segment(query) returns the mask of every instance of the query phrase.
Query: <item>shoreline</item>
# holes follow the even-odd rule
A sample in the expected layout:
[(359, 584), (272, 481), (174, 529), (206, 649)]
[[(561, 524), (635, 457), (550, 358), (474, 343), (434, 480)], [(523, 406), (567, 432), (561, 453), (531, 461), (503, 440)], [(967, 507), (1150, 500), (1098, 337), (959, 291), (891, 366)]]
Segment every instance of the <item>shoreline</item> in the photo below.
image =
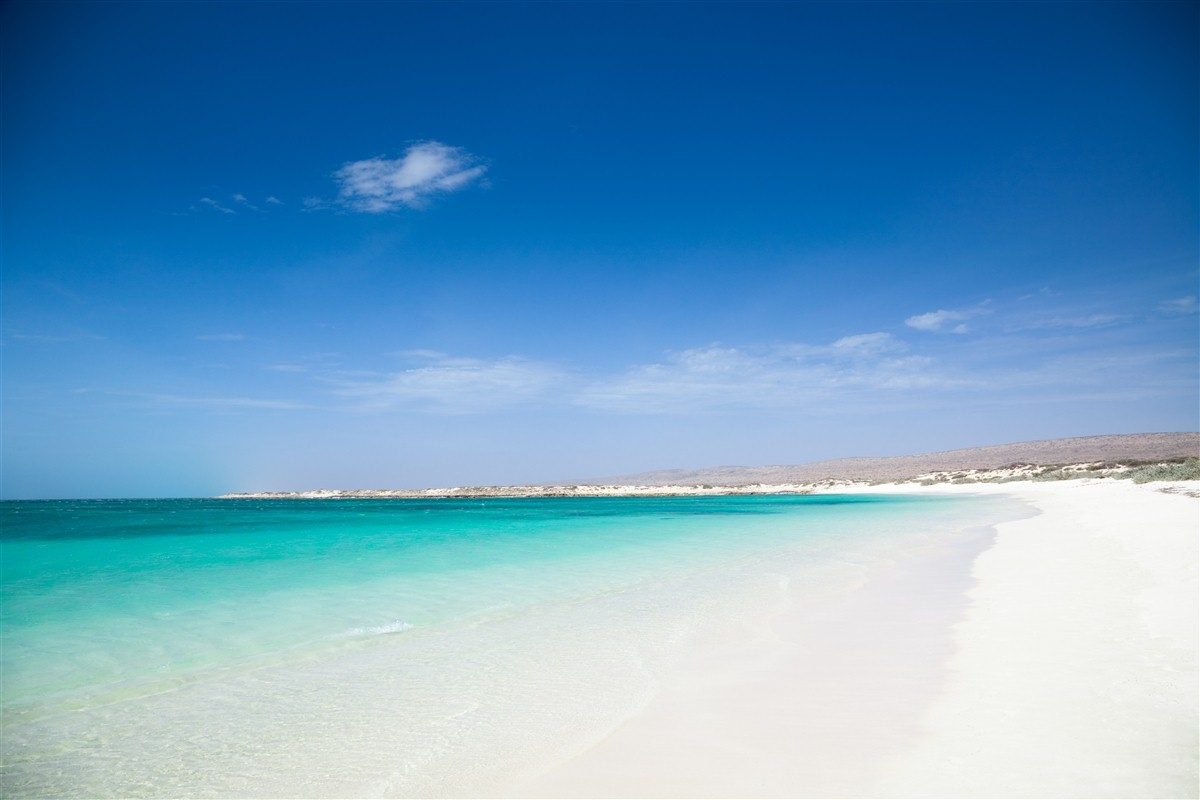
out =
[(989, 535), (896, 566), (838, 604), (815, 615), (798, 608), (772, 622), (779, 640), (699, 658), (676, 673), (646, 708), (587, 751), (497, 793), (505, 796), (802, 797), (1197, 797), (1197, 499), (1164, 491), (1196, 493), (1198, 482), (1136, 485), (1129, 481), (1091, 480), (1035, 483), (829, 487), (838, 492), (1013, 496), (1037, 510), (1036, 516), (998, 523)]
[(1195, 485), (1081, 481), (1061, 484), (1020, 484), (1007, 489), (1043, 511), (1038, 517), (999, 525), (995, 544), (974, 562), (970, 612), (955, 632), (957, 647), (942, 696), (927, 710), (923, 734), (908, 753), (891, 761), (875, 791), (884, 796), (969, 797), (1197, 797), (1198, 781), (1197, 616), (1197, 535), (1200, 519)]
[(809, 494), (835, 492), (861, 492), (894, 493), (898, 491), (920, 492), (930, 487), (981, 487), (1020, 483), (1050, 483), (1068, 480), (1133, 480), (1139, 483), (1151, 481), (1162, 483), (1164, 477), (1184, 486), (1160, 490), (1200, 494), (1193, 484), (1200, 485), (1200, 465), (1194, 457), (1181, 461), (1137, 462), (1075, 462), (1064, 464), (1017, 463), (995, 468), (936, 469), (890, 481), (830, 477), (812, 481), (709, 483), (611, 483), (537, 484), (490, 486), (464, 486), (418, 489), (326, 489), (229, 493), (213, 498), (238, 500), (255, 499), (327, 500), (346, 499), (507, 499), (530, 498), (739, 496)]
[[(1197, 585), (1200, 481), (1151, 483), (1092, 478), (1072, 481), (830, 486), (825, 493), (910, 495), (891, 505), (885, 497), (812, 497), (812, 506), (858, 504), (867, 516), (839, 522), (833, 508), (816, 527), (795, 526), (787, 515), (759, 518), (766, 550), (741, 537), (741, 516), (705, 521), (718, 538), (705, 568), (675, 574), (653, 566), (659, 539), (642, 539), (635, 525), (612, 541), (646, 545), (635, 557), (588, 562), (588, 570), (618, 576), (617, 591), (590, 592), (568, 577), (565, 594), (531, 594), (532, 604), (497, 616), (484, 604), (486, 624), (406, 635), (392, 640), (403, 612), (369, 618), (380, 604), (356, 559), (345, 562), (356, 576), (343, 594), (313, 593), (316, 612), (342, 608), (347, 625), (377, 625), (388, 637), (348, 642), (320, 658), (282, 661), (183, 684), (125, 705), (104, 705), (11, 727), (6, 748), (30, 756), (6, 767), (16, 795), (109, 796), (172, 795), (432, 797), (1193, 797), (1197, 795)], [(341, 512), (354, 506), (271, 504), (221, 505), (248, 515)], [(521, 506), (518, 500), (487, 512), (559, 511), (572, 515), (594, 502)], [(608, 513), (671, 506), (671, 502), (617, 501)], [(707, 516), (715, 501), (681, 501), (680, 510)], [(420, 502), (388, 513), (438, 514), (435, 504)], [(219, 760), (193, 730), (230, 748)], [(450, 591), (456, 580), (418, 589), (423, 597)], [(471, 564), (461, 550), (444, 554), (457, 569)], [(446, 510), (475, 515), (478, 502), (459, 502)], [(675, 554), (683, 559), (691, 547), (683, 525)], [(962, 501), (922, 503), (923, 494)]]
[(546, 486), (530, 485), (449, 487), (414, 490), (331, 490), (323, 489), (298, 491), (235, 493), (220, 495), (213, 499), (288, 499), (311, 500), (346, 499), (469, 499), (476, 498), (499, 499), (599, 497), (673, 497), (696, 496), (733, 496), (811, 494), (816, 486), (836, 485), (832, 483), (815, 485), (792, 484), (732, 486), (682, 485), (649, 486), (639, 485), (562, 485)]
[(951, 627), (965, 615), (971, 563), (994, 542), (995, 528), (983, 527), (888, 566), (875, 568), (862, 585), (810, 605), (796, 602), (769, 621), (773, 636), (730, 641), (715, 649), (696, 649), (644, 709), (590, 749), (498, 794), (508, 797), (554, 798), (617, 797), (873, 797), (875, 781), (888, 758), (904, 749), (916, 732), (925, 708), (937, 698), (944, 675), (944, 663), (955, 651)]

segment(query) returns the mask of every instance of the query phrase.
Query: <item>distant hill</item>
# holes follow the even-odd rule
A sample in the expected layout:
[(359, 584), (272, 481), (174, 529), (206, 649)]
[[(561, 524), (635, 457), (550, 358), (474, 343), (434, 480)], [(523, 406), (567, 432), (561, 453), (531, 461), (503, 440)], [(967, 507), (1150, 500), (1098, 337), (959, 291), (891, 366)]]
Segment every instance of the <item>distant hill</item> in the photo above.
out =
[[(324, 489), (284, 492), (256, 492), (221, 495), (226, 498), (272, 498), (315, 499), (354, 498), (659, 496), (671, 495), (750, 494), (765, 492), (806, 492), (822, 481), (900, 482), (935, 473), (971, 470), (998, 470), (1019, 466), (1048, 467), (1101, 463), (1111, 467), (1177, 461), (1200, 456), (1200, 433), (1152, 433), (1069, 438), (990, 446), (906, 456), (845, 458), (804, 464), (751, 467), (727, 466), (696, 470), (667, 470), (563, 483), (515, 486), (483, 486), (421, 489), (349, 490)], [(1105, 471), (1085, 471), (1088, 476), (1101, 477)], [(1017, 474), (1031, 475), (1028, 471), (1015, 470)]]
[(664, 470), (576, 482), (582, 485), (710, 485), (731, 486), (758, 484), (812, 483), (827, 479), (881, 481), (903, 480), (934, 471), (977, 469), (995, 469), (1015, 464), (1052, 465), (1099, 462), (1126, 463), (1144, 461), (1160, 461), (1200, 456), (1200, 433), (1182, 432), (1094, 436), (1046, 440), (980, 447), (905, 456), (844, 458), (797, 465), (756, 466), (723, 466), (694, 470)]

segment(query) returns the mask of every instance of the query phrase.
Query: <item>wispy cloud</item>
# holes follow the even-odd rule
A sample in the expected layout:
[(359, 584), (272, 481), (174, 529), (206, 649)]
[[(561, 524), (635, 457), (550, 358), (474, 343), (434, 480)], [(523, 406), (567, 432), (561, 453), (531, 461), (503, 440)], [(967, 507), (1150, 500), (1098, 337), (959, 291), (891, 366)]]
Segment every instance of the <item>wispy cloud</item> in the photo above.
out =
[(397, 372), (351, 376), (335, 376), (332, 380), (337, 395), (353, 400), (358, 407), (370, 410), (405, 408), (444, 413), (475, 413), (525, 405), (544, 398), (568, 379), (567, 373), (554, 365), (517, 357), (488, 360), (451, 357), (429, 351), (411, 353), (424, 364)]
[(229, 214), (236, 214), (235, 210), (224, 205), (209, 197), (203, 197), (198, 201), (222, 213)]
[(21, 342), (41, 344), (58, 344), (76, 342), (90, 342), (103, 341), (106, 337), (82, 331), (78, 331), (67, 334), (51, 334), (14, 330), (8, 330), (3, 333), (3, 342)]
[(41, 343), (60, 343), (73, 341), (75, 337), (57, 335), (10, 332), (6, 336), (6, 338), (23, 341)]
[(1010, 330), (1064, 329), (1081, 329), (1103, 327), (1127, 321), (1129, 317), (1124, 315), (1099, 313), (1076, 316), (1059, 316), (1038, 320), (1014, 327)]
[[(265, 371), (296, 376), (286, 380), (290, 397), (283, 400), (245, 397), (240, 387), (211, 396), (188, 396), (176, 393), (114, 392), (154, 410), (191, 408), (218, 411), (319, 407), (346, 412), (473, 415), (525, 410), (647, 415), (748, 413), (821, 414), (938, 407), (973, 402), (1006, 403), (1096, 398), (1118, 399), (1137, 387), (1143, 397), (1174, 390), (1171, 381), (1193, 381), (1194, 355), (1187, 346), (1156, 350), (1137, 333), (1136, 318), (1092, 309), (1068, 308), (1044, 309), (1042, 318), (1006, 320), (1006, 310), (977, 308), (934, 312), (896, 332), (873, 331), (843, 336), (826, 343), (790, 342), (731, 346), (713, 344), (664, 353), (660, 358), (605, 370), (517, 355), (490, 358), (462, 357), (428, 349), (408, 349), (388, 355), (400, 365), (383, 368), (343, 354), (322, 352), (264, 365)], [(999, 318), (984, 337), (924, 337), (915, 331), (951, 332), (965, 319), (991, 312)], [(199, 337), (207, 341), (239, 341), (242, 333), (216, 332)], [(1046, 335), (1058, 328), (1066, 335)]]
[(841, 338), (831, 345), (831, 352), (837, 354), (847, 354), (857, 356), (877, 355), (883, 353), (901, 351), (907, 349), (905, 344), (888, 333), (879, 332), (873, 333), (853, 335)]
[(200, 335), (195, 338), (201, 341), (242, 341), (246, 339), (246, 335), (238, 333), (225, 332), (220, 333)]
[(178, 394), (111, 389), (83, 389), (78, 391), (85, 393), (93, 392), (116, 397), (126, 398), (140, 404), (160, 410), (191, 408), (218, 411), (227, 411), (245, 409), (280, 410), (293, 410), (311, 408), (309, 404), (296, 401), (239, 397), (217, 396), (191, 396)]
[(1159, 306), (1159, 311), (1165, 313), (1175, 315), (1181, 315), (1197, 313), (1200, 309), (1200, 304), (1195, 296), (1187, 296), (1164, 301)]
[[(348, 209), (366, 213), (383, 213), (405, 208), (423, 208), (436, 196), (457, 192), (482, 182), (487, 169), (479, 158), (461, 148), (426, 140), (410, 146), (401, 157), (393, 159), (381, 156), (346, 163), (332, 175), (338, 186), (338, 196), (333, 199), (307, 195), (300, 200), (300, 211)], [(277, 195), (268, 195), (261, 202), (253, 201), (245, 193), (237, 192), (223, 200), (208, 196), (200, 197), (198, 204), (220, 213), (233, 215), (243, 211), (266, 213), (285, 204)], [(189, 213), (196, 212), (196, 206), (189, 206)]]
[(377, 157), (348, 163), (334, 174), (340, 188), (339, 199), (344, 206), (361, 212), (378, 213), (392, 211), (402, 207), (421, 208), (436, 195), (459, 191), (478, 181), (486, 171), (486, 167), (478, 163), (478, 159), (460, 148), (453, 147), (433, 141), (414, 144), (402, 157), (395, 159)]
[(1038, 299), (1051, 298), (1061, 296), (1062, 293), (1047, 286), (1041, 288), (1036, 292), (1025, 294), (1018, 297), (1018, 301), (1025, 301), (1033, 299)]
[(341, 365), (344, 360), (342, 353), (327, 351), (321, 351), (302, 355), (286, 361), (265, 365), (264, 369), (275, 372), (286, 373), (306, 373), (312, 375), (329, 375)]
[(233, 201), (237, 204), (252, 211), (263, 213), (262, 209), (250, 202), (246, 196), (240, 193), (237, 193), (232, 196)]
[(649, 413), (722, 407), (810, 409), (833, 403), (869, 401), (879, 392), (904, 392), (923, 389), (968, 388), (972, 382), (944, 375), (931, 358), (906, 354), (904, 344), (885, 332), (847, 336), (829, 345), (780, 345), (764, 348), (730, 348), (714, 346), (673, 353), (659, 363), (634, 367), (622, 374), (594, 380), (577, 392), (574, 403), (599, 410)]
[[(1177, 352), (1156, 353), (1136, 342), (1122, 342), (1120, 324), (1131, 320), (1118, 314), (1086, 313), (1064, 314), (1021, 326), (994, 326), (989, 337), (973, 337), (953, 343), (913, 335), (910, 343), (893, 333), (878, 331), (844, 336), (825, 344), (799, 342), (741, 346), (710, 345), (669, 352), (653, 362), (632, 363), (623, 369), (596, 371), (516, 356), (492, 359), (460, 358), (429, 350), (409, 350), (395, 354), (412, 365), (400, 371), (360, 373), (322, 369), (311, 372), (352, 408), (367, 410), (474, 414), (514, 408), (577, 409), (623, 414), (712, 413), (755, 411), (820, 414), (840, 411), (942, 406), (985, 394), (989, 402), (1022, 402), (1019, 393), (1105, 396), (1134, 383), (1154, 392), (1156, 364), (1185, 357)], [(947, 332), (976, 316), (996, 312), (981, 305), (969, 309), (938, 313), (907, 328)], [(1044, 336), (1034, 329), (1068, 329), (1070, 337)]]
[(985, 302), (969, 309), (949, 310), (941, 309), (912, 316), (905, 320), (905, 324), (910, 327), (922, 331), (942, 333), (965, 334), (970, 330), (965, 321), (977, 316), (988, 313)]
[[(238, 214), (238, 209), (264, 214), (269, 213), (268, 209), (263, 208), (252, 201), (244, 194), (239, 192), (229, 196), (229, 200), (226, 202), (207, 196), (200, 198), (198, 202), (202, 205), (224, 214)], [(268, 206), (281, 206), (285, 204), (275, 196), (268, 196), (263, 203)], [(196, 206), (189, 206), (189, 213), (197, 211)]]

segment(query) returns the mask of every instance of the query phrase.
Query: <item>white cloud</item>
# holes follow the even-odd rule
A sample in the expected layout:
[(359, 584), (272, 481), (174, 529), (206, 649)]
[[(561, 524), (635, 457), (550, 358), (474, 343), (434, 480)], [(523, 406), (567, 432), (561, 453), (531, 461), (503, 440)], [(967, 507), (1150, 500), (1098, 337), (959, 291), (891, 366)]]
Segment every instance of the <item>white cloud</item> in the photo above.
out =
[(423, 206), (435, 195), (461, 190), (479, 179), (487, 169), (476, 158), (462, 149), (432, 141), (415, 144), (400, 158), (390, 159), (379, 157), (348, 163), (335, 173), (340, 189), (339, 197), (342, 203), (355, 210), (370, 213), (381, 213), (395, 210), (401, 207), (418, 208)]
[(241, 341), (246, 339), (245, 334), (225, 332), (227, 333), (221, 333), (201, 335), (196, 337), (199, 341)]
[(1170, 300), (1164, 301), (1159, 305), (1159, 310), (1164, 313), (1181, 315), (1197, 313), (1200, 309), (1196, 296), (1186, 296)]
[[(568, 410), (572, 408), (617, 414), (750, 413), (824, 414), (834, 412), (941, 406), (970, 397), (1007, 398), (1019, 387), (1059, 390), (1066, 396), (1095, 382), (1110, 383), (1119, 367), (1104, 375), (1066, 368), (1091, 352), (1088, 336), (1044, 336), (1024, 328), (996, 326), (986, 339), (969, 338), (952, 345), (911, 334), (907, 343), (897, 334), (879, 331), (851, 334), (823, 343), (792, 342), (744, 346), (712, 344), (665, 353), (660, 358), (599, 370), (514, 355), (501, 358), (463, 358), (433, 350), (408, 349), (390, 356), (402, 359), (403, 369), (354, 373), (339, 364), (313, 364), (303, 370), (337, 398), (344, 409), (415, 413), (483, 414), (509, 409)], [(1033, 321), (1036, 326), (1086, 331), (1112, 325), (1116, 330), (1101, 336), (1095, 351), (1109, 356), (1118, 324), (1128, 318), (1088, 311)], [(914, 330), (947, 331), (992, 309), (981, 306), (918, 315)], [(274, 369), (297, 371), (295, 367), (280, 365)]]
[(43, 343), (59, 343), (73, 341), (78, 337), (16, 332), (6, 333), (6, 338), (24, 341)]
[(844, 337), (834, 342), (832, 346), (833, 352), (858, 355), (867, 355), (904, 350), (906, 346), (889, 333), (878, 332), (878, 333), (861, 334)]
[(935, 311), (913, 316), (905, 320), (905, 324), (918, 330), (938, 332), (966, 333), (968, 329), (964, 323), (948, 327), (948, 323), (969, 318), (968, 313), (944, 310)]
[(905, 345), (886, 333), (872, 333), (845, 337), (828, 346), (792, 345), (745, 349), (714, 347), (687, 350), (671, 355), (661, 363), (636, 366), (622, 374), (596, 380), (581, 389), (574, 398), (577, 404), (601, 410), (642, 413), (679, 411), (716, 407), (815, 409), (852, 401), (874, 402), (875, 392), (969, 386), (969, 382), (949, 379), (939, 373), (931, 359), (919, 356), (899, 356)]
[(241, 409), (285, 410), (293, 410), (309, 408), (309, 404), (288, 400), (277, 400), (240, 397), (188, 396), (175, 394), (106, 389), (98, 390), (85, 389), (80, 392), (98, 391), (111, 396), (130, 398), (146, 406), (161, 410), (185, 408), (199, 408), (217, 411), (227, 411)]
[(930, 332), (964, 334), (969, 331), (969, 326), (964, 321), (989, 312), (986, 306), (989, 300), (969, 309), (948, 310), (942, 309), (909, 317), (905, 321), (906, 325), (918, 330)]
[(1129, 318), (1120, 315), (1098, 313), (1083, 316), (1061, 317), (1055, 317), (1034, 322), (1012, 329), (1015, 330), (1054, 329), (1081, 329), (1101, 327), (1124, 321)]
[(356, 400), (364, 408), (375, 410), (405, 408), (446, 413), (474, 413), (524, 405), (544, 398), (567, 379), (566, 373), (552, 365), (517, 357), (508, 357), (489, 361), (469, 358), (454, 358), (430, 351), (421, 351), (408, 354), (426, 361), (424, 365), (394, 373), (369, 375), (358, 377), (336, 377), (332, 379), (338, 395)]
[(396, 352), (394, 355), (409, 360), (429, 360), (433, 361), (445, 359), (452, 359), (449, 355), (437, 350), (418, 348), (416, 349), (410, 349)]
[(265, 201), (268, 205), (282, 205), (285, 203), (274, 196), (268, 196)]
[(221, 204), (212, 198), (207, 197), (203, 197), (198, 201), (216, 210), (226, 214), (234, 214), (237, 212)]
[(1037, 292), (1025, 294), (1018, 297), (1018, 301), (1025, 301), (1037, 298), (1054, 297), (1062, 296), (1062, 292), (1056, 291), (1049, 286), (1040, 288)]
[[(430, 350), (409, 349), (395, 354), (413, 365), (401, 371), (356, 373), (343, 370), (314, 370), (313, 375), (332, 388), (332, 392), (359, 410), (474, 414), (514, 408), (579, 407), (618, 413), (664, 413), (732, 408), (828, 409), (844, 403), (879, 404), (883, 393), (979, 388), (981, 381), (947, 375), (930, 357), (908, 354), (906, 345), (887, 332), (847, 336), (825, 345), (789, 344), (743, 348), (712, 345), (670, 353), (658, 363), (638, 364), (612, 373), (585, 373), (547, 362), (514, 356), (494, 359), (461, 358)], [(289, 365), (276, 365), (273, 369), (294, 369)]]
[(240, 193), (237, 193), (232, 196), (233, 201), (238, 204), (253, 211), (261, 213), (261, 209), (249, 202), (246, 196)]

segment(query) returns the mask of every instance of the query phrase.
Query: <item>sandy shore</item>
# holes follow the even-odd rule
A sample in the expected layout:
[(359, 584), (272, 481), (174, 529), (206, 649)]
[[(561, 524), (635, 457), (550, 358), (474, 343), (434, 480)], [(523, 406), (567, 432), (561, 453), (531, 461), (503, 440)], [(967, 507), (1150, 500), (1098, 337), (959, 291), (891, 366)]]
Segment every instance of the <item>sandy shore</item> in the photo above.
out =
[(1122, 481), (1104, 480), (992, 485), (871, 487), (868, 491), (1016, 495), (1040, 512), (889, 569), (837, 603), (818, 612), (794, 608), (774, 620), (773, 635), (711, 649), (682, 665), (646, 709), (592, 748), (508, 790), (513, 796), (718, 797), (1192, 797), (1198, 796), (1197, 583), (1200, 500)]

